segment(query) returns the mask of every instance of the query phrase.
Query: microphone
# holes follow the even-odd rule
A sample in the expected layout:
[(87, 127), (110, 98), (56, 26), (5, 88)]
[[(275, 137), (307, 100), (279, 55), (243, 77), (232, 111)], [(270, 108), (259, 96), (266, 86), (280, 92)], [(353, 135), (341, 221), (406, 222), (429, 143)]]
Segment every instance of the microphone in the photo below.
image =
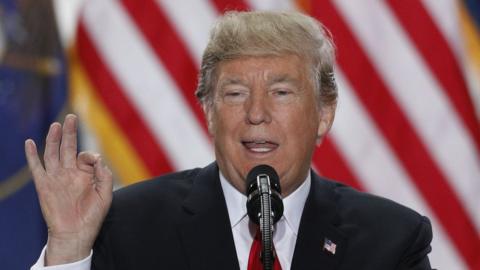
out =
[(273, 218), (273, 225), (280, 219), (283, 214), (283, 204), (281, 196), (281, 189), (278, 175), (275, 170), (275, 169), (267, 165), (258, 165), (249, 172), (247, 176), (247, 212), (250, 218), (254, 223), (259, 224), (262, 213), (261, 208), (263, 195), (267, 195), (271, 202), (271, 217)]
[(280, 219), (283, 214), (283, 204), (281, 196), (281, 189), (278, 175), (274, 169), (267, 165), (258, 165), (251, 170), (247, 176), (247, 212), (251, 220), (260, 226), (260, 229), (262, 241), (262, 261), (265, 270), (273, 269), (273, 243), (272, 239), (273, 233), (273, 225)]

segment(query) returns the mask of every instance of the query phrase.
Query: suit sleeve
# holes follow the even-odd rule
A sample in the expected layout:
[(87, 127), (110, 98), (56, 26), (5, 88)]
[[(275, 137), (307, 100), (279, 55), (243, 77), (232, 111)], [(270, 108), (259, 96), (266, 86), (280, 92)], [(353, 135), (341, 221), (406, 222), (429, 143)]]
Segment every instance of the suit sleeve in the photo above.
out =
[(109, 229), (108, 231), (109, 223), (109, 217), (108, 215), (96, 240), (93, 248), (93, 252), (91, 268), (93, 270), (115, 270), (112, 247), (109, 242)]
[(410, 245), (406, 250), (401, 260), (399, 266), (395, 269), (400, 270), (431, 270), (428, 254), (431, 252), (431, 248), (430, 244), (432, 239), (432, 230), (430, 222), (427, 218), (422, 216), (420, 220), (419, 224), (412, 234), (411, 238)]

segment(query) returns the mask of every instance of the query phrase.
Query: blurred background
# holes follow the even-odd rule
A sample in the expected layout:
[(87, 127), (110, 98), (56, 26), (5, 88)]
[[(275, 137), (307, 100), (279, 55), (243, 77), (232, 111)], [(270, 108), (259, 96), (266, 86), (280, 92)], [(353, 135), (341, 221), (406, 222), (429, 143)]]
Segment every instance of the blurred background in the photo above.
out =
[(432, 266), (442, 269), (480, 269), (480, 0), (474, 0), (317, 0), (55, 0), (0, 0), (0, 269), (28, 269), (36, 260), (46, 240), (46, 231), (24, 155), (23, 146), (25, 138), (33, 138), (41, 148), (50, 122), (62, 120), (66, 113), (73, 112), (79, 116), (81, 149), (94, 149), (102, 153), (115, 174), (116, 188), (171, 171), (205, 166), (215, 159), (202, 112), (194, 97), (201, 55), (208, 38), (209, 29), (217, 17), (227, 10), (300, 10), (318, 19), (331, 31), (337, 46), (336, 78), (339, 86), (339, 102), (335, 122), (329, 136), (316, 151), (312, 167), (321, 174), (366, 191), (384, 196), (404, 204), (429, 217), (434, 229)]

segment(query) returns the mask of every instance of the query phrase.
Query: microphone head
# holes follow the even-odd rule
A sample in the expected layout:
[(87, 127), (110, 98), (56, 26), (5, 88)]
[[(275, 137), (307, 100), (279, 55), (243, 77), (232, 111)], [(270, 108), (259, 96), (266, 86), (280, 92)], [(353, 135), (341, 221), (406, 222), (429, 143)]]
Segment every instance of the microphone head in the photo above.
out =
[(274, 168), (268, 165), (258, 165), (249, 172), (247, 176), (247, 212), (250, 218), (254, 223), (259, 224), (259, 218), (261, 211), (261, 196), (258, 185), (257, 180), (258, 176), (268, 176), (270, 184), (271, 196), (271, 208), (272, 212), (273, 224), (274, 224), (280, 219), (283, 214), (283, 204), (281, 194), (281, 189), (280, 184), (279, 177)]
[(270, 180), (271, 188), (271, 189), (276, 191), (281, 194), (281, 189), (278, 175), (274, 168), (268, 165), (262, 164), (263, 165), (258, 165), (251, 169), (247, 176), (247, 195), (252, 193), (249, 189), (256, 188), (257, 180), (257, 176), (258, 176), (263, 174), (268, 176)]

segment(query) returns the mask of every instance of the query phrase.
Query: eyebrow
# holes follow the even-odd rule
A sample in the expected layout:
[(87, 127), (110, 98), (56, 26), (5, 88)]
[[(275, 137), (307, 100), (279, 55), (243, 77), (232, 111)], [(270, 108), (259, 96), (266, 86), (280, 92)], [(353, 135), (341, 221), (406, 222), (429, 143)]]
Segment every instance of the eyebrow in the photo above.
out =
[(222, 88), (226, 86), (227, 85), (245, 85), (245, 84), (242, 79), (236, 78), (228, 78), (223, 80), (222, 80), (218, 86), (220, 88)]
[(227, 78), (223, 80), (222, 79), (221, 85), (224, 86), (222, 85), (233, 84), (242, 84), (242, 80), (238, 78)]
[(287, 74), (279, 74), (281, 75), (276, 75), (269, 79), (269, 85), (272, 85), (276, 83), (291, 83), (295, 85), (299, 85), (299, 80), (292, 78)]
[[(279, 74), (281, 75), (276, 75), (270, 76), (272, 77), (268, 79), (268, 85), (272, 85), (278, 83), (291, 83), (295, 85), (296, 86), (300, 85), (299, 80), (293, 78), (287, 74)], [(236, 78), (232, 77), (234, 78), (226, 78), (221, 81), (218, 85), (219, 88), (222, 88), (228, 85), (248, 85), (240, 78)]]

